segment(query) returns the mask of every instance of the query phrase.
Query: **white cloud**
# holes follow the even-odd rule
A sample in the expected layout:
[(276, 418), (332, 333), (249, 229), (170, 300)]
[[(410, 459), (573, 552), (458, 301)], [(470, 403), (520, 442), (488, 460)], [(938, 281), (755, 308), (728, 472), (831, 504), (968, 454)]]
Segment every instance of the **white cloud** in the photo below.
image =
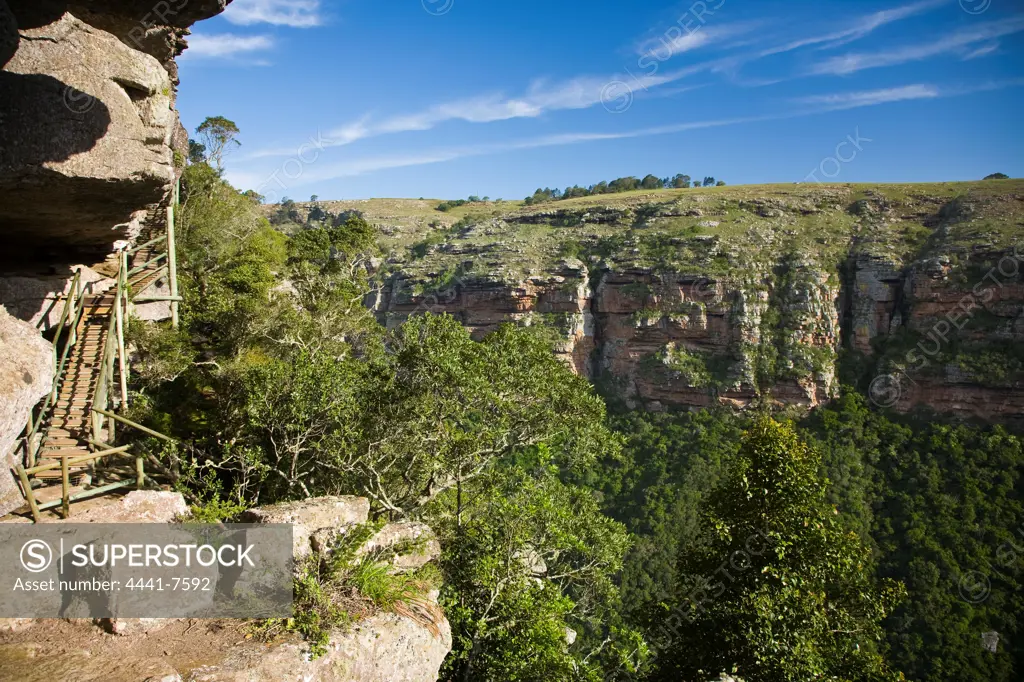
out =
[(815, 105), (823, 105), (828, 110), (847, 109), (899, 101), (908, 100), (940, 97), (940, 91), (936, 86), (916, 84), (901, 87), (803, 97), (796, 100), (801, 103)]
[(821, 49), (834, 48), (857, 40), (888, 24), (925, 12), (944, 4), (946, 0), (922, 0), (922, 1), (873, 13), (860, 19), (848, 28), (821, 35), (800, 39), (762, 51), (757, 57), (763, 57), (786, 52), (809, 46), (816, 45)]
[[(518, 118), (535, 118), (551, 111), (589, 108), (605, 102), (613, 106), (619, 98), (629, 93), (630, 97), (639, 96), (649, 90), (711, 68), (711, 64), (704, 64), (659, 75), (635, 76), (618, 75), (606, 78), (581, 77), (559, 82), (537, 80), (520, 96), (510, 97), (500, 94), (484, 95), (443, 103), (415, 113), (388, 117), (378, 120), (369, 115), (330, 131), (325, 135), (327, 147), (343, 146), (367, 138), (388, 134), (429, 130), (443, 123), (456, 120), (472, 123), (487, 123)], [(290, 148), (259, 150), (246, 158), (289, 155), (295, 152)]]
[(871, 53), (850, 53), (825, 60), (811, 67), (810, 74), (821, 74), (844, 75), (866, 69), (890, 66), (926, 59), (944, 54), (977, 52), (976, 43), (991, 43), (994, 39), (1024, 30), (1024, 17), (1016, 17), (1008, 20), (988, 22), (958, 31), (931, 42)]
[(968, 60), (984, 56), (992, 53), (999, 49), (1000, 45), (999, 41), (993, 41), (993, 42), (976, 48), (964, 55), (963, 59)]
[(758, 27), (758, 23), (748, 22), (715, 26), (701, 27), (690, 32), (683, 33), (674, 25), (664, 34), (643, 41), (637, 48), (637, 52), (641, 57), (641, 65), (647, 67), (643, 62), (658, 61), (665, 61), (677, 55), (714, 44), (719, 44), (723, 41), (732, 37), (748, 33)]
[(183, 57), (231, 57), (243, 53), (248, 53), (270, 49), (274, 45), (271, 37), (264, 35), (245, 36), (234, 34), (226, 33), (206, 35), (202, 34), (192, 35), (188, 40), (188, 49), (183, 53)]
[(234, 0), (223, 13), (224, 18), (233, 23), (241, 25), (250, 25), (260, 23), (289, 26), (296, 28), (307, 28), (317, 26), (322, 23), (319, 0)]

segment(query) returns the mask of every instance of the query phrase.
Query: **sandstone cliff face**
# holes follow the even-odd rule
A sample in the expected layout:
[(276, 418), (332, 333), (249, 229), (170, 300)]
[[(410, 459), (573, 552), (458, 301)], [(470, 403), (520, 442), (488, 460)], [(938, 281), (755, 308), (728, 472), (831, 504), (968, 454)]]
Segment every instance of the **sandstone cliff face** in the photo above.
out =
[(38, 335), (34, 328), (12, 317), (0, 305), (0, 516), (23, 504), (20, 490), (11, 470), (16, 458), (11, 452), (16, 438), (24, 430), (33, 406), (51, 390), (54, 371), (52, 356), (52, 346)]
[(744, 407), (763, 400), (776, 405), (816, 406), (836, 395), (842, 366), (859, 368), (844, 380), (859, 382), (876, 404), (907, 411), (919, 405), (966, 417), (1016, 421), (1024, 411), (1024, 360), (1019, 351), (1024, 325), (1024, 280), (1019, 263), (1024, 234), (1024, 185), (1012, 181), (1000, 184), (975, 183), (879, 187), (855, 191), (845, 187), (727, 188), (588, 198), (530, 207), (483, 207), (492, 213), (447, 226), (374, 215), (372, 203), (360, 206), (381, 230), (383, 246), (397, 251), (378, 275), (384, 289), (368, 303), (389, 326), (423, 311), (452, 313), (480, 337), (504, 321), (548, 325), (557, 333), (557, 352), (579, 373), (608, 384), (631, 405), (657, 410), (670, 406), (694, 408), (722, 404)]
[[(832, 361), (839, 342), (838, 286), (829, 283), (827, 275), (811, 270), (792, 274), (802, 281), (781, 283), (769, 271), (747, 281), (717, 280), (676, 272), (657, 272), (650, 269), (598, 270), (594, 275), (578, 261), (564, 263), (551, 278), (535, 277), (516, 285), (466, 278), (440, 294), (413, 295), (408, 279), (395, 278), (375, 306), (389, 327), (418, 312), (451, 313), (480, 337), (504, 322), (551, 325), (559, 334), (555, 351), (577, 372), (593, 380), (610, 380), (629, 403), (655, 409), (668, 405), (704, 407), (717, 403), (747, 406), (764, 393), (785, 404), (817, 405), (832, 396), (837, 386)], [(781, 365), (784, 375), (768, 384), (757, 373), (768, 359)], [(787, 328), (766, 327), (766, 313), (770, 310), (787, 314)], [(830, 360), (819, 362), (816, 353)]]
[(126, 46), (116, 38), (66, 13), (54, 22), (35, 29), (24, 30), (19, 49), (0, 75), (0, 97), (5, 102), (4, 123), (0, 137), (0, 233), (12, 247), (52, 262), (54, 253), (92, 251), (98, 258), (110, 251), (114, 241), (128, 237), (128, 225), (134, 213), (162, 200), (175, 178), (174, 156), (170, 144), (178, 120), (171, 107), (171, 79), (156, 59)]

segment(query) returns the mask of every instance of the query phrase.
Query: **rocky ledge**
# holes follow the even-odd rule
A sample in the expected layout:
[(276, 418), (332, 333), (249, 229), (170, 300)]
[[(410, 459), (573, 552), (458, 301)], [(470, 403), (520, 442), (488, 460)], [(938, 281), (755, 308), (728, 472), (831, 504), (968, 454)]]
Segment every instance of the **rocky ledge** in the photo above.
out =
[[(331, 631), (324, 655), (311, 658), (308, 644), (289, 634), (265, 643), (252, 636), (251, 624), (234, 621), (200, 621), (188, 619), (108, 619), (94, 624), (87, 620), (0, 620), (0, 679), (40, 682), (58, 679), (101, 679), (110, 682), (168, 681), (174, 682), (275, 682), (294, 679), (312, 682), (434, 682), (452, 645), (451, 627), (438, 605), (436, 593), (429, 593), (394, 611), (371, 611), (358, 617), (350, 626)], [(244, 519), (251, 523), (292, 523), (296, 529), (294, 550), (297, 560), (328, 549), (331, 539), (347, 534), (368, 521), (369, 504), (365, 498), (341, 496), (316, 498), (249, 510)], [(357, 556), (392, 549), (392, 572), (412, 571), (439, 557), (441, 550), (430, 528), (420, 523), (404, 522), (384, 525), (357, 549)], [(188, 508), (178, 492), (136, 491), (74, 518), (76, 522), (109, 523), (138, 522), (169, 523), (182, 517)], [(60, 656), (51, 655), (59, 646)]]
[(217, 14), (227, 4), (220, 0), (155, 4), (168, 9), (155, 15), (152, 2), (59, 2), (55, 0), (0, 0), (0, 102), (0, 233), (14, 262), (68, 263), (86, 253), (100, 260), (116, 240), (130, 236), (130, 224), (148, 209), (165, 201), (187, 154), (187, 137), (173, 108), (176, 79), (173, 58), (184, 46), (182, 38), (191, 22)]

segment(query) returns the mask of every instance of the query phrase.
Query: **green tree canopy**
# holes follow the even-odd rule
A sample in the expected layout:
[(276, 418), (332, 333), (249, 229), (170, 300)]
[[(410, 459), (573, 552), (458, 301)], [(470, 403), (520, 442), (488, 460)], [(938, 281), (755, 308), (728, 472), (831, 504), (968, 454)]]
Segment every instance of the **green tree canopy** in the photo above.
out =
[(205, 160), (212, 163), (220, 171), (223, 167), (223, 157), (233, 147), (241, 144), (236, 138), (240, 131), (237, 125), (232, 121), (222, 116), (217, 116), (206, 118), (196, 129), (196, 133), (205, 151)]
[(902, 679), (902, 675), (889, 670), (878, 652), (882, 621), (904, 594), (902, 585), (889, 580), (876, 585), (870, 571), (872, 555), (856, 534), (843, 528), (837, 511), (826, 501), (826, 485), (818, 476), (819, 457), (798, 438), (792, 426), (763, 417), (748, 430), (730, 476), (711, 494), (704, 518), (705, 541), (682, 550), (679, 560), (679, 587), (675, 602), (663, 612), (663, 619), (679, 626), (677, 633), (662, 630), (667, 651), (658, 661), (657, 680), (702, 680), (724, 671), (761, 682), (802, 682), (819, 679), (883, 681)]

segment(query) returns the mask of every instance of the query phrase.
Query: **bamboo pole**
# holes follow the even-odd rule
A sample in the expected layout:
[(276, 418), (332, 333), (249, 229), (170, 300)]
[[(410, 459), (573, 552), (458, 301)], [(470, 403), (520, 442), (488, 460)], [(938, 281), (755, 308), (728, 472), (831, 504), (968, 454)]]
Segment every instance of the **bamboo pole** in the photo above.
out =
[(29, 467), (34, 466), (35, 460), (34, 449), (32, 445), (32, 441), (34, 438), (35, 430), (33, 414), (31, 410), (30, 409), (26, 431), (25, 440), (25, 462)]
[(152, 296), (140, 296), (134, 299), (134, 303), (161, 302), (181, 302), (184, 297), (178, 296), (150, 295)]
[[(135, 485), (135, 480), (129, 479), (130, 480), (116, 482), (88, 490), (81, 491), (75, 494), (70, 497), (70, 502), (74, 502), (98, 496), (110, 491)], [(41, 504), (37, 507), (39, 511), (50, 509), (62, 504), (62, 500), (55, 500)]]
[[(69, 458), (68, 462), (69, 466), (73, 466), (116, 454), (120, 454), (124, 453), (130, 449), (131, 445), (126, 445), (115, 448), (111, 447), (89, 454)], [(57, 463), (51, 463), (37, 466), (29, 469), (24, 469), (26, 475), (33, 475), (58, 468), (60, 465)], [(97, 441), (89, 441), (95, 444), (106, 445)]]
[(25, 471), (24, 467), (18, 465), (17, 472), (22, 485), (24, 494), (29, 505), (33, 518), (34, 522), (39, 523), (41, 519), (40, 515), (40, 511), (34, 496), (28, 476)]
[(125, 293), (123, 287), (123, 273), (126, 266), (127, 255), (122, 251), (120, 257), (116, 306), (116, 320), (117, 348), (119, 365), (121, 401), (122, 409), (126, 408), (128, 404), (127, 377), (128, 371), (125, 356), (124, 329), (124, 311)]
[(144, 248), (148, 247), (165, 240), (167, 238), (166, 234), (157, 237), (149, 241), (134, 247), (126, 252), (130, 255), (136, 253)]
[[(72, 347), (77, 341), (77, 330), (78, 320), (73, 320), (68, 342)], [(77, 287), (73, 287), (69, 293), (68, 304), (72, 311), (74, 311), (75, 302), (77, 291)]]
[[(176, 245), (174, 228), (175, 216), (175, 207), (178, 195), (178, 186), (176, 182), (172, 196), (172, 200), (167, 209), (167, 236), (168, 264), (170, 291), (171, 297), (178, 297), (177, 265), (176, 256)], [(179, 325), (179, 304), (177, 300), (171, 300), (171, 307), (172, 327), (176, 329)]]
[(70, 514), (70, 479), (68, 457), (61, 457), (62, 491), (62, 516), (65, 520), (69, 518)]
[(141, 490), (144, 486), (145, 479), (144, 466), (144, 460), (142, 455), (137, 455), (136, 460), (136, 479), (137, 489)]
[(142, 431), (147, 434), (169, 442), (174, 442), (174, 439), (114, 413), (101, 409), (94, 408), (94, 412), (101, 414), (114, 420), (119, 421), (129, 426)]
[(141, 265), (133, 267), (128, 274), (131, 275), (137, 274), (148, 269), (159, 261), (167, 258), (168, 254), (161, 253)]

